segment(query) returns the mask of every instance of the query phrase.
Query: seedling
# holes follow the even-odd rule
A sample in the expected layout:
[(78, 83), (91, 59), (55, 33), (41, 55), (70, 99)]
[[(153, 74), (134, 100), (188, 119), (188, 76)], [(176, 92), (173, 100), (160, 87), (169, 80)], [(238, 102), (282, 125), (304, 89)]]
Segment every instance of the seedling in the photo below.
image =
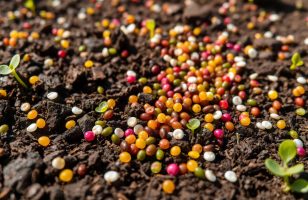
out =
[(302, 61), (300, 54), (299, 53), (295, 53), (294, 55), (293, 53), (292, 60), (292, 65), (290, 66), (290, 70), (296, 70), (298, 66), (299, 67), (301, 66), (304, 65), (303, 59)]
[(108, 107), (108, 105), (106, 101), (104, 101), (100, 103), (98, 107), (95, 108), (95, 111), (99, 113), (103, 113), (107, 111)]
[(154, 20), (153, 19), (150, 19), (146, 20), (146, 26), (148, 30), (149, 28), (150, 34), (150, 38), (154, 37), (154, 33), (156, 24)]
[(19, 76), (16, 71), (16, 69), (19, 65), (20, 61), (20, 57), (19, 54), (17, 54), (13, 56), (10, 62), (9, 66), (5, 65), (0, 65), (0, 74), (5, 75), (12, 74), (15, 78), (23, 87), (28, 88), (28, 87), (22, 80)]
[(295, 143), (291, 140), (284, 140), (279, 146), (278, 153), (282, 161), (282, 165), (278, 164), (278, 162), (270, 158), (266, 159), (265, 161), (265, 165), (268, 170), (274, 175), (276, 176), (283, 177), (284, 181), (283, 190), (285, 192), (287, 192), (291, 190), (295, 192), (304, 193), (308, 192), (308, 181), (307, 181), (303, 179), (298, 179), (291, 184), (290, 185), (289, 178), (293, 175), (298, 174), (304, 170), (304, 166), (303, 164), (299, 164), (289, 167), (288, 168), (288, 163), (295, 158), (296, 154), (296, 147)]
[(200, 126), (200, 120), (193, 118), (194, 119), (190, 119), (188, 123), (186, 124), (187, 128), (191, 130), (194, 135), (194, 131)]
[(36, 7), (34, 1), (35, 0), (27, 0), (24, 2), (24, 6), (30, 10), (34, 13), (35, 13)]

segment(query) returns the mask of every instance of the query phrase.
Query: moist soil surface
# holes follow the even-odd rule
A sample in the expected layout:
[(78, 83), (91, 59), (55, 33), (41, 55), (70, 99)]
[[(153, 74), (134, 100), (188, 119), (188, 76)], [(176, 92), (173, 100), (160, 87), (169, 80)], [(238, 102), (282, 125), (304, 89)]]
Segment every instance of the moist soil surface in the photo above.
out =
[[(297, 85), (296, 76), (308, 77), (307, 65), (294, 72), (289, 72), (290, 58), (293, 52), (300, 52), (304, 62), (308, 64), (307, 45), (303, 44), (308, 32), (307, 24), (308, 2), (303, 1), (305, 6), (298, 10), (292, 0), (274, 1), (256, 1), (257, 5), (238, 0), (234, 6), (236, 11), (222, 15), (218, 11), (224, 1), (200, 1), (200, 5), (195, 7), (188, 6), (184, 1), (154, 1), (160, 5), (169, 7), (168, 11), (152, 12), (143, 1), (89, 1), (65, 0), (55, 7), (51, 6), (49, 1), (40, 1), (36, 3), (37, 16), (24, 16), (11, 21), (7, 20), (7, 12), (23, 8), (22, 1), (1, 0), (0, 5), (0, 39), (8, 37), (11, 30), (21, 30), (25, 21), (32, 25), (31, 31), (38, 31), (40, 38), (32, 42), (20, 40), (15, 47), (9, 47), (0, 42), (0, 63), (8, 63), (11, 57), (17, 53), (21, 55), (29, 54), (32, 59), (28, 62), (23, 61), (17, 70), (26, 81), (33, 75), (40, 76), (40, 81), (30, 90), (23, 89), (11, 76), (1, 77), (0, 87), (8, 92), (7, 97), (0, 98), (0, 124), (8, 124), (11, 130), (0, 138), (0, 199), (159, 199), (304, 199), (308, 196), (281, 192), (282, 179), (271, 175), (264, 166), (265, 159), (271, 157), (278, 160), (277, 151), (279, 143), (285, 139), (289, 139), (288, 130), (292, 129), (297, 130), (303, 143), (307, 146), (308, 125), (306, 116), (296, 116), (291, 90)], [(256, 72), (262, 87), (275, 89), (279, 92), (282, 105), (281, 113), (289, 127), (284, 130), (273, 129), (269, 131), (260, 130), (254, 125), (257, 120), (252, 118), (252, 126), (243, 127), (235, 123), (236, 132), (226, 132), (223, 145), (217, 145), (214, 141), (215, 162), (197, 161), (204, 168), (213, 170), (218, 180), (214, 183), (196, 177), (191, 173), (175, 177), (166, 174), (152, 175), (150, 168), (151, 159), (141, 162), (134, 159), (128, 164), (121, 164), (118, 160), (121, 147), (102, 137), (90, 143), (84, 140), (82, 133), (91, 129), (100, 115), (93, 110), (101, 101), (114, 98), (117, 102), (112, 119), (107, 122), (109, 126), (127, 128), (126, 121), (129, 116), (137, 116), (144, 111), (142, 106), (132, 107), (127, 103), (128, 97), (142, 92), (142, 85), (138, 83), (128, 84), (126, 80), (126, 70), (133, 70), (140, 76), (147, 77), (152, 83), (155, 79), (151, 72), (151, 67), (155, 64), (165, 68), (167, 64), (160, 58), (160, 49), (149, 47), (148, 36), (141, 37), (133, 34), (126, 35), (118, 28), (112, 32), (112, 46), (118, 50), (126, 49), (130, 52), (128, 57), (115, 56), (106, 58), (101, 55), (104, 45), (102, 37), (102, 29), (96, 27), (95, 23), (105, 18), (111, 19), (115, 18), (122, 19), (124, 14), (118, 11), (124, 8), (127, 13), (134, 15), (137, 22), (149, 18), (155, 19), (157, 26), (166, 30), (178, 24), (202, 25), (202, 36), (216, 37), (217, 33), (227, 30), (224, 23), (213, 23), (214, 19), (223, 20), (227, 15), (239, 30), (230, 36), (230, 40), (243, 45), (250, 44), (259, 52), (256, 58), (247, 58), (247, 66), (242, 74), (244, 84), (249, 85), (249, 75)], [(26, 129), (30, 122), (20, 108), (22, 102), (29, 102), (46, 121), (47, 127), (30, 134)], [(65, 58), (58, 58), (59, 43), (54, 42), (53, 28), (62, 28), (71, 31), (70, 39), (71, 43)], [(58, 156), (64, 157), (66, 164), (65, 168), (73, 169), (75, 178), (69, 183), (63, 183), (58, 179), (59, 171), (50, 166), (52, 159)], [(211, 132), (200, 131), (181, 142), (171, 140), (171, 144), (177, 144), (183, 149), (190, 149), (196, 141), (204, 145), (211, 142)], [(257, 21), (262, 12), (279, 14), (281, 20), (257, 22), (254, 29), (247, 29), (247, 23), (252, 20)], [(278, 57), (283, 45), (275, 36), (286, 37), (293, 34), (294, 40), (288, 47), (287, 58), (283, 60)], [(270, 119), (266, 111), (271, 105), (265, 96), (256, 98), (264, 119)], [(111, 184), (104, 180), (103, 175), (108, 169), (120, 172), (120, 180)], [(167, 194), (162, 191), (161, 183), (168, 178), (174, 180), (176, 188), (173, 194)], [(95, 14), (81, 21), (77, 16), (80, 10), (96, 6)], [(234, 170), (239, 180), (234, 183), (229, 182), (223, 177), (226, 170)], [(47, 147), (40, 146), (36, 139), (43, 135), (48, 135), (52, 143)], [(38, 15), (41, 10), (51, 11), (56, 17), (50, 20), (44, 20)], [(255, 34), (268, 32), (274, 33), (274, 38), (263, 38), (256, 40)], [(65, 122), (74, 118), (78, 123), (73, 129), (65, 130)], [(187, 162), (187, 157), (173, 158), (167, 154), (165, 161)], [(76, 116), (70, 111), (73, 105), (83, 109), (83, 113)], [(59, 95), (56, 100), (50, 100), (45, 96), (52, 91), (56, 91)], [(88, 58), (95, 62), (95, 66), (89, 69), (84, 67), (84, 63)], [(52, 67), (43, 66), (45, 58), (51, 58), (55, 61)], [(279, 77), (277, 82), (268, 81), (267, 75), (275, 75)], [(81, 44), (87, 45), (87, 49), (82, 56), (78, 49)], [(305, 157), (296, 159), (304, 164), (307, 172), (308, 161)], [(102, 95), (97, 92), (97, 86), (103, 86), (105, 90)], [(146, 95), (141, 95), (145, 103), (152, 99)], [(86, 167), (85, 175), (80, 174), (81, 165)], [(65, 23), (59, 23), (58, 17), (65, 17)], [(305, 105), (308, 105), (307, 95), (303, 95)], [(307, 83), (304, 88), (308, 91)]]

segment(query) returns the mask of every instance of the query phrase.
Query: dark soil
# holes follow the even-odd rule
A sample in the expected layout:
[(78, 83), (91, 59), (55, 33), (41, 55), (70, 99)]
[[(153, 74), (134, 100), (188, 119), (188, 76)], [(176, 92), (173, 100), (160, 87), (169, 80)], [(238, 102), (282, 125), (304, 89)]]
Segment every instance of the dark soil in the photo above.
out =
[[(81, 21), (76, 17), (81, 9), (95, 6), (95, 0), (84, 1), (72, 0), (64, 0), (59, 7), (51, 7), (47, 1), (38, 1), (36, 10), (45, 10), (53, 12), (56, 17), (65, 17), (65, 24), (58, 24), (56, 19), (46, 20), (44, 25), (39, 17), (25, 17), (11, 21), (7, 21), (7, 12), (23, 8), (22, 1), (1, 0), (0, 5), (0, 39), (8, 37), (11, 29), (22, 30), (22, 23), (29, 22), (32, 26), (31, 31), (40, 32), (40, 39), (33, 42), (20, 41), (15, 48), (7, 47), (0, 41), (0, 63), (7, 63), (14, 54), (30, 54), (31, 62), (22, 62), (17, 71), (26, 79), (33, 75), (39, 75), (41, 82), (28, 91), (24, 90), (11, 76), (0, 78), (0, 88), (8, 90), (8, 96), (0, 100), (0, 124), (8, 124), (11, 128), (7, 135), (0, 137), (0, 199), (123, 199), (285, 199), (308, 198), (307, 196), (289, 193), (283, 193), (281, 189), (282, 179), (272, 176), (264, 167), (264, 160), (269, 157), (278, 159), (277, 152), (278, 145), (282, 140), (290, 138), (287, 133), (291, 128), (297, 130), (304, 144), (308, 146), (308, 118), (296, 116), (291, 91), (296, 85), (297, 74), (307, 78), (308, 49), (304, 42), (307, 32), (308, 2), (304, 1), (304, 8), (300, 10), (295, 8), (293, 0), (271, 1), (258, 5), (250, 4), (239, 0), (235, 5), (236, 11), (226, 13), (238, 28), (238, 32), (230, 36), (231, 40), (243, 44), (252, 44), (259, 52), (257, 58), (248, 60), (247, 70), (243, 74), (243, 79), (249, 84), (248, 76), (254, 72), (260, 73), (258, 79), (264, 88), (276, 89), (281, 94), (280, 98), (283, 104), (281, 115), (285, 117), (289, 126), (287, 130), (261, 131), (254, 126), (247, 128), (236, 127), (240, 137), (239, 144), (233, 131), (225, 136), (227, 141), (223, 147), (215, 146), (216, 160), (210, 163), (200, 160), (199, 164), (204, 168), (212, 169), (219, 180), (215, 183), (198, 179), (191, 173), (174, 178), (167, 175), (151, 175), (150, 162), (141, 162), (134, 160), (129, 164), (120, 164), (118, 158), (120, 147), (103, 138), (91, 143), (86, 142), (81, 133), (91, 129), (95, 122), (100, 116), (93, 110), (101, 101), (111, 98), (117, 99), (117, 103), (112, 120), (108, 121), (108, 125), (126, 128), (126, 121), (129, 116), (139, 116), (144, 106), (132, 108), (127, 105), (127, 100), (130, 95), (137, 94), (143, 90), (139, 83), (127, 84), (125, 74), (128, 69), (133, 69), (136, 73), (147, 77), (153, 81), (150, 70), (153, 64), (164, 66), (164, 62), (160, 57), (160, 50), (150, 48), (146, 38), (133, 35), (127, 36), (119, 30), (113, 31), (112, 36), (116, 49), (127, 49), (131, 53), (127, 59), (116, 56), (109, 58), (104, 58), (101, 53), (104, 46), (102, 39), (102, 30), (95, 27), (95, 22), (99, 22), (104, 18), (122, 18), (122, 14), (118, 12), (119, 7), (125, 6), (126, 12), (135, 15), (137, 22), (147, 18), (153, 18), (160, 27), (167, 29), (174, 26), (178, 23), (199, 24), (206, 21), (207, 27), (202, 31), (207, 35), (216, 37), (218, 32), (226, 30), (226, 26), (222, 23), (218, 25), (213, 24), (213, 16), (221, 20), (225, 17), (217, 12), (224, 1), (220, 0), (210, 1), (196, 7), (189, 7), (181, 1), (155, 1), (161, 5), (169, 5), (169, 12), (151, 12), (142, 1), (128, 1), (105, 0), (93, 15)], [(33, 134), (27, 133), (26, 128), (29, 124), (25, 114), (19, 109), (22, 102), (29, 102), (46, 121), (48, 127)], [(53, 41), (52, 28), (61, 28), (62, 26), (71, 31), (71, 44), (66, 58), (58, 59), (57, 52), (60, 46)], [(263, 33), (269, 30), (275, 35), (285, 36), (293, 35), (295, 40), (289, 47), (290, 56), (284, 60), (277, 59), (283, 44), (275, 39), (255, 39), (255, 33)], [(65, 184), (58, 180), (59, 171), (52, 168), (51, 160), (57, 156), (65, 157), (66, 168), (74, 169), (75, 174), (71, 183)], [(265, 21), (261, 23), (257, 22), (253, 30), (247, 29), (247, 23), (252, 20), (256, 21), (262, 11), (279, 14), (282, 20), (275, 22)], [(289, 70), (291, 53), (300, 52), (306, 65), (293, 74)], [(190, 139), (179, 144), (183, 149), (190, 149), (195, 141), (207, 143), (205, 139), (207, 132), (200, 132)], [(170, 196), (162, 191), (161, 182), (168, 178), (175, 179), (176, 191)], [(103, 174), (108, 170), (120, 171), (120, 180), (114, 184), (108, 184), (103, 178)], [(226, 170), (234, 170), (239, 178), (235, 184), (227, 181), (223, 177)], [(52, 142), (48, 147), (44, 148), (37, 143), (37, 138), (42, 135), (48, 135)], [(77, 127), (65, 131), (65, 122), (71, 118), (77, 120)], [(46, 96), (49, 91), (57, 91), (60, 96), (54, 101), (47, 100)], [(77, 106), (83, 109), (83, 115), (73, 117), (71, 106)], [(257, 99), (262, 110), (270, 108), (265, 97)], [(86, 70), (83, 65), (86, 59), (95, 61), (95, 67)], [(77, 50), (81, 44), (87, 44), (87, 54), (83, 57)], [(54, 67), (45, 68), (43, 62), (48, 57), (54, 60)], [(280, 77), (278, 83), (273, 83), (266, 79), (267, 75), (276, 75)], [(86, 176), (78, 176), (77, 171), (81, 165), (86, 165)], [(304, 157), (299, 159), (308, 171), (308, 158)], [(97, 86), (103, 86), (105, 90), (104, 94), (98, 94), (96, 90)], [(144, 103), (154, 100), (144, 95), (141, 99)], [(308, 99), (304, 94), (305, 107), (307, 111)], [(264, 119), (269, 119), (268, 113), (263, 112)], [(307, 83), (304, 88), (308, 91)]]

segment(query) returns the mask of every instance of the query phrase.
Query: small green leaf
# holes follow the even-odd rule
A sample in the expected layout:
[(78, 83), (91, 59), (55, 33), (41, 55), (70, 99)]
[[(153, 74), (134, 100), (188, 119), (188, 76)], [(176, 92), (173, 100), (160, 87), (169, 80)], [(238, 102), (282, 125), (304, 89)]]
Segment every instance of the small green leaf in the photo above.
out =
[(265, 160), (265, 165), (266, 167), (272, 174), (277, 176), (282, 177), (286, 175), (286, 173), (283, 167), (282, 167), (274, 160), (269, 158)]
[(18, 66), (20, 62), (20, 58), (19, 54), (17, 54), (13, 56), (10, 62), (9, 66), (12, 70), (18, 67)]
[(24, 6), (33, 12), (35, 12), (35, 8), (36, 10), (34, 0), (26, 0), (24, 4)]
[(279, 146), (279, 148), (278, 153), (280, 157), (286, 166), (296, 155), (296, 146), (293, 140), (284, 140)]
[(307, 181), (303, 179), (299, 179), (294, 182), (293, 183), (291, 186), (292, 191), (300, 193), (307, 193), (308, 191), (308, 181)]
[(200, 125), (200, 120), (193, 118), (194, 119), (190, 119), (186, 126), (191, 130), (193, 130), (197, 129)]
[(7, 75), (11, 73), (13, 71), (8, 67), (10, 66), (4, 65), (0, 65), (0, 74), (5, 75)]
[(303, 171), (304, 171), (304, 165), (302, 164), (299, 164), (295, 165), (287, 169), (286, 172), (290, 175), (297, 174)]
[(108, 107), (108, 105), (106, 101), (104, 101), (100, 103), (98, 107), (95, 108), (95, 111), (101, 113), (103, 113), (107, 111)]
[(298, 67), (303, 65), (304, 63), (301, 58), (300, 54), (298, 53), (294, 53), (296, 54), (293, 54), (291, 61), (292, 61), (292, 65), (290, 67), (291, 70), (294, 70)]

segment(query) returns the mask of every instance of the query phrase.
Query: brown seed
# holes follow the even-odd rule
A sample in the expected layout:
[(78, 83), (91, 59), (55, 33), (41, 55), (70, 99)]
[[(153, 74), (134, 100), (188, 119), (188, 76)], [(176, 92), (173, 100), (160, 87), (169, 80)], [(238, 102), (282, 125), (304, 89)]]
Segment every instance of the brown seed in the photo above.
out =
[(215, 110), (213, 106), (211, 105), (207, 105), (209, 106), (205, 106), (203, 109), (203, 112), (206, 113), (213, 113)]
[(137, 154), (139, 150), (138, 148), (135, 144), (131, 144), (130, 147), (130, 151), (129, 152), (133, 155), (137, 155)]
[(146, 149), (146, 155), (151, 156), (155, 155), (157, 150), (156, 146), (154, 144), (150, 144)]
[(85, 176), (86, 172), (87, 172), (87, 168), (85, 164), (80, 164), (78, 167), (77, 172), (79, 176)]
[(160, 137), (162, 138), (166, 138), (168, 133), (166, 129), (164, 128), (160, 128), (159, 133)]
[(144, 121), (148, 121), (152, 119), (152, 116), (150, 114), (146, 113), (143, 113), (140, 115), (140, 119)]
[(207, 145), (203, 147), (203, 151), (206, 151), (204, 152), (208, 151), (212, 151), (213, 150), (213, 146), (214, 145), (210, 144), (208, 145)]
[(180, 173), (181, 174), (186, 174), (188, 170), (187, 171), (187, 167), (186, 163), (182, 163), (179, 165)]
[(125, 140), (123, 140), (120, 145), (121, 150), (124, 151), (128, 152), (130, 149), (129, 145), (128, 144)]
[(113, 116), (113, 110), (110, 110), (106, 111), (103, 115), (103, 119), (108, 120), (112, 118)]

